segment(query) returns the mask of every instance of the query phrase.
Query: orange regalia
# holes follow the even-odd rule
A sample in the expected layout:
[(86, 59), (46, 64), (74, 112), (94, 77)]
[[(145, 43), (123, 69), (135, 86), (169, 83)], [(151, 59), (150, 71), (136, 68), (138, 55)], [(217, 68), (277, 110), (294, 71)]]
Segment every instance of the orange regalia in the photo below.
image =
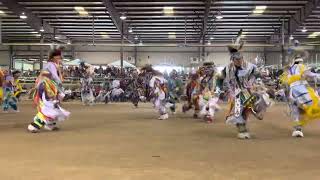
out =
[(202, 106), (199, 103), (200, 97), (205, 89), (207, 89), (212, 92), (215, 90), (215, 78), (216, 71), (215, 66), (213, 62), (205, 62), (197, 71), (190, 74), (189, 79), (190, 79), (186, 86), (186, 92), (187, 102), (183, 107), (183, 112), (185, 112), (193, 108), (194, 108), (194, 118), (198, 118), (199, 112)]
[(199, 97), (201, 89), (200, 76), (200, 71), (197, 71), (197, 72), (190, 75), (190, 79), (186, 86), (186, 96), (187, 100), (186, 104), (183, 105), (183, 112), (185, 112), (193, 108), (194, 108), (194, 118), (197, 118), (200, 110), (199, 103)]

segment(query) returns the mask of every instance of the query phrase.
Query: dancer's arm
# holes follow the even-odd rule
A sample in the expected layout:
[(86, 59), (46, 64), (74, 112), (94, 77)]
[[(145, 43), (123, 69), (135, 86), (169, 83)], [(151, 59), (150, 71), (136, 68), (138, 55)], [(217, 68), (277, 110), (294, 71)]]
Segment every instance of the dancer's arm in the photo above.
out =
[(50, 73), (54, 81), (58, 84), (62, 84), (61, 78), (59, 77), (57, 67), (52, 63), (48, 63), (46, 70), (48, 70)]

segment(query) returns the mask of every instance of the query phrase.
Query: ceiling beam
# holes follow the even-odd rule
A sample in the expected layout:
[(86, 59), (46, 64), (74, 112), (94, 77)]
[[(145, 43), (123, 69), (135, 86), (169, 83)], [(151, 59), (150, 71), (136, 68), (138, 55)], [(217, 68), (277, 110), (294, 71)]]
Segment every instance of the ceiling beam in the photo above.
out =
[(202, 30), (199, 41), (200, 41), (205, 37), (207, 30), (208, 25), (208, 21), (209, 17), (211, 4), (212, 0), (205, 0), (205, 8), (203, 21), (202, 24), (203, 22)]
[(108, 12), (114, 24), (118, 30), (121, 35), (123, 31), (124, 37), (128, 42), (133, 43), (134, 41), (132, 36), (127, 36), (124, 34), (128, 34), (128, 26), (126, 22), (120, 19), (120, 14), (113, 4), (112, 0), (102, 0), (103, 3), (107, 9)]
[(297, 31), (297, 29), (300, 29), (300, 27), (307, 19), (313, 12), (319, 5), (320, 7), (320, 0), (308, 0), (308, 3), (302, 8), (294, 15), (289, 19), (289, 22), (288, 33), (291, 34)]
[[(61, 34), (62, 33), (58, 31), (60, 30), (55, 29), (47, 23), (46, 22), (42, 22), (42, 19), (34, 15), (31, 10), (26, 9), (26, 8), (19, 4), (17, 0), (0, 0), (1, 3), (5, 6), (11, 11), (18, 16), (20, 16), (23, 11), (27, 17), (28, 18), (24, 20), (31, 28), (38, 32), (41, 29), (42, 25), (46, 33), (52, 34), (57, 33), (57, 34)], [(67, 39), (67, 37), (63, 36), (60, 37), (63, 39)]]

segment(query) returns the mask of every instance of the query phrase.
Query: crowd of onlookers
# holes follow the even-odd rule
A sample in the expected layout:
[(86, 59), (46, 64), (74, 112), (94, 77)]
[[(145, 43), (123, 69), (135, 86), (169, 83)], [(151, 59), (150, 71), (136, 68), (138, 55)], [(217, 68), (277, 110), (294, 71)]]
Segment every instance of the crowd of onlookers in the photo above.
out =
[[(122, 72), (120, 67), (112, 66), (104, 66), (106, 67), (98, 66), (100, 67), (95, 67), (94, 70), (95, 77), (114, 78), (121, 78), (130, 77), (132, 73), (137, 70), (135, 68), (127, 67), (123, 68)], [(63, 73), (64, 77), (69, 77), (76, 78), (81, 77), (81, 72), (78, 66), (68, 66), (63, 69)], [(40, 71), (38, 70), (26, 70), (22, 75), (22, 77), (35, 77), (39, 75)], [(183, 71), (179, 72), (178, 71), (179, 76), (183, 79), (187, 79), (188, 74)], [(169, 72), (164, 71), (164, 76), (167, 77), (169, 76)]]
[[(125, 77), (133, 71), (134, 71), (134, 68), (129, 68), (127, 67), (123, 68), (123, 71), (121, 71), (121, 68), (114, 66), (107, 66), (103, 68), (102, 66), (94, 68), (95, 77), (96, 76), (100, 77), (115, 78), (120, 78)], [(81, 72), (78, 66), (68, 66), (63, 69), (63, 73), (64, 77), (79, 77), (81, 76)], [(28, 70), (24, 72), (22, 76), (25, 77), (36, 77), (41, 72), (38, 70)]]

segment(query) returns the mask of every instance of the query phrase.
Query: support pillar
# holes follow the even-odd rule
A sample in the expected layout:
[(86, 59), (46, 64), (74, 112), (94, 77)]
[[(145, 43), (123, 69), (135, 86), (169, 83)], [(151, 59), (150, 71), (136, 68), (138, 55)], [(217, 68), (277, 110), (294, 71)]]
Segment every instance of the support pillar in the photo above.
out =
[[(40, 70), (44, 69), (43, 68), (44, 54), (44, 47), (42, 46), (40, 46), (40, 58), (39, 60)], [(43, 42), (44, 44), (44, 37), (42, 36), (40, 40), (41, 45)]]
[(137, 52), (137, 48), (139, 47), (135, 46), (134, 49), (134, 65), (137, 66), (137, 57), (138, 59)]
[(14, 56), (13, 51), (13, 47), (11, 46), (9, 46), (9, 70), (12, 70), (14, 67), (14, 62), (13, 58)]
[(121, 41), (120, 56), (120, 61), (121, 71), (123, 71), (123, 66), (124, 52), (123, 46), (124, 42), (123, 26), (123, 22), (124, 23), (122, 19), (121, 24), (122, 28), (121, 31), (122, 29), (121, 34)]

